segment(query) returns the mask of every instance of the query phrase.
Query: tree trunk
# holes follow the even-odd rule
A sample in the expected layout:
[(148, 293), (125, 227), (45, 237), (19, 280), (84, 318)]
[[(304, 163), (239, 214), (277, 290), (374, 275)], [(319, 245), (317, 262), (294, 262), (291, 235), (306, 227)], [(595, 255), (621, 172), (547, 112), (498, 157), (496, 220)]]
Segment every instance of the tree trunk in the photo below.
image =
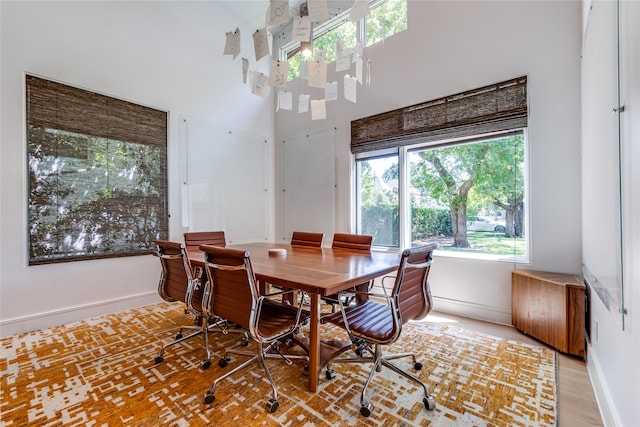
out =
[(523, 195), (521, 195), (507, 204), (501, 202), (497, 200), (494, 201), (495, 204), (505, 210), (505, 237), (522, 237), (523, 233), (522, 220), (522, 213)]
[(467, 210), (466, 199), (463, 203), (458, 203), (455, 207), (451, 206), (451, 214), (453, 233), (454, 241), (452, 247), (465, 248), (470, 247), (467, 236), (466, 222)]
[(505, 209), (505, 237), (509, 237), (510, 238), (515, 236), (516, 235), (514, 227), (514, 209), (511, 207)]
[(524, 204), (520, 203), (517, 207), (515, 211), (514, 218), (514, 236), (519, 237), (524, 237)]

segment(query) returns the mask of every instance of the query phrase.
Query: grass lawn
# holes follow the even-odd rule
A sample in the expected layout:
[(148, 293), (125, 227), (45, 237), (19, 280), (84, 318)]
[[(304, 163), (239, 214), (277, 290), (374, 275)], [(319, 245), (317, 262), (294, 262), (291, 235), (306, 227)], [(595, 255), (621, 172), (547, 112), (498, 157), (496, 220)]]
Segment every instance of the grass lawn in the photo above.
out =
[(467, 237), (471, 248), (456, 248), (451, 246), (453, 242), (453, 238), (443, 239), (438, 239), (438, 250), (445, 251), (470, 252), (477, 253), (501, 255), (512, 255), (517, 257), (525, 255), (525, 238), (507, 238), (504, 233), (492, 232), (487, 232), (467, 231)]

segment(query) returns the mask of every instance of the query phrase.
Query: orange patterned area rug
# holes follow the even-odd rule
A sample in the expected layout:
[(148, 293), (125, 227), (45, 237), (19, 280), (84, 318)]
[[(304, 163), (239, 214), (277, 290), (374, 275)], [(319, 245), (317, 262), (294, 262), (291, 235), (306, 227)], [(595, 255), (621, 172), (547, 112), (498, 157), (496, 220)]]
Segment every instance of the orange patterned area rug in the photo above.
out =
[[(210, 405), (204, 403), (203, 396), (214, 378), (239, 362), (238, 356), (224, 369), (217, 364), (226, 346), (240, 346), (239, 334), (211, 333), (211, 347), (214, 353), (211, 367), (203, 371), (200, 364), (204, 354), (202, 337), (197, 337), (166, 349), (163, 363), (155, 364), (154, 359), (163, 343), (171, 340), (179, 327), (191, 323), (180, 305), (163, 302), (131, 310), (52, 328), (3, 338), (0, 357), (1, 389), (0, 426), (199, 426), (218, 425), (303, 426), (369, 425), (424, 426), (553, 426), (557, 424), (556, 383), (556, 355), (549, 349), (497, 338), (443, 324), (426, 322), (409, 324), (403, 329), (402, 338), (389, 349), (395, 352), (415, 351), (424, 368), (416, 373), (429, 387), (438, 407), (428, 412), (422, 402), (422, 390), (386, 368), (376, 374), (367, 392), (373, 407), (370, 418), (361, 417), (359, 398), (370, 365), (334, 364), (337, 376), (329, 381), (322, 373), (318, 393), (307, 392), (307, 377), (303, 374), (304, 360), (296, 359), (291, 367), (276, 359), (267, 360), (279, 390), (279, 409), (270, 415), (265, 403), (271, 396), (271, 388), (257, 363), (217, 385), (215, 402)], [(412, 372), (411, 359), (395, 361), (403, 368)], [(338, 330), (323, 326), (324, 334), (335, 334)], [(300, 352), (297, 347), (283, 349), (289, 352)]]

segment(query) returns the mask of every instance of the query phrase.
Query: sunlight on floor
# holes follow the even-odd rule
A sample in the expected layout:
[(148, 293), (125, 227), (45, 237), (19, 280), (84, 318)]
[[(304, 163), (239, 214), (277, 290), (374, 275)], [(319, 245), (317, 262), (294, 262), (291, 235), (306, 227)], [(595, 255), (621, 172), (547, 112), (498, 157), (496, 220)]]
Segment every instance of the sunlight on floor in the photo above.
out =
[(419, 320), (412, 320), (409, 322), (416, 323), (458, 323), (458, 321), (452, 318), (449, 318), (437, 315), (429, 314), (426, 318)]

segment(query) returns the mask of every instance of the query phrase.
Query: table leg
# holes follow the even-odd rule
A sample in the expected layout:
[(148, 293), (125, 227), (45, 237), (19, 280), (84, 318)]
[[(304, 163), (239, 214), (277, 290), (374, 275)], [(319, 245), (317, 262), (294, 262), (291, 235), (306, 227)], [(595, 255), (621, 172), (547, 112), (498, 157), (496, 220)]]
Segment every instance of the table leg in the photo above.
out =
[(319, 294), (311, 293), (310, 295), (310, 312), (309, 335), (309, 346), (308, 351), (309, 360), (308, 369), (309, 391), (316, 392), (318, 384), (320, 361), (320, 302)]
[(270, 291), (270, 284), (262, 280), (258, 280), (259, 290), (261, 295), (265, 295), (269, 293)]

